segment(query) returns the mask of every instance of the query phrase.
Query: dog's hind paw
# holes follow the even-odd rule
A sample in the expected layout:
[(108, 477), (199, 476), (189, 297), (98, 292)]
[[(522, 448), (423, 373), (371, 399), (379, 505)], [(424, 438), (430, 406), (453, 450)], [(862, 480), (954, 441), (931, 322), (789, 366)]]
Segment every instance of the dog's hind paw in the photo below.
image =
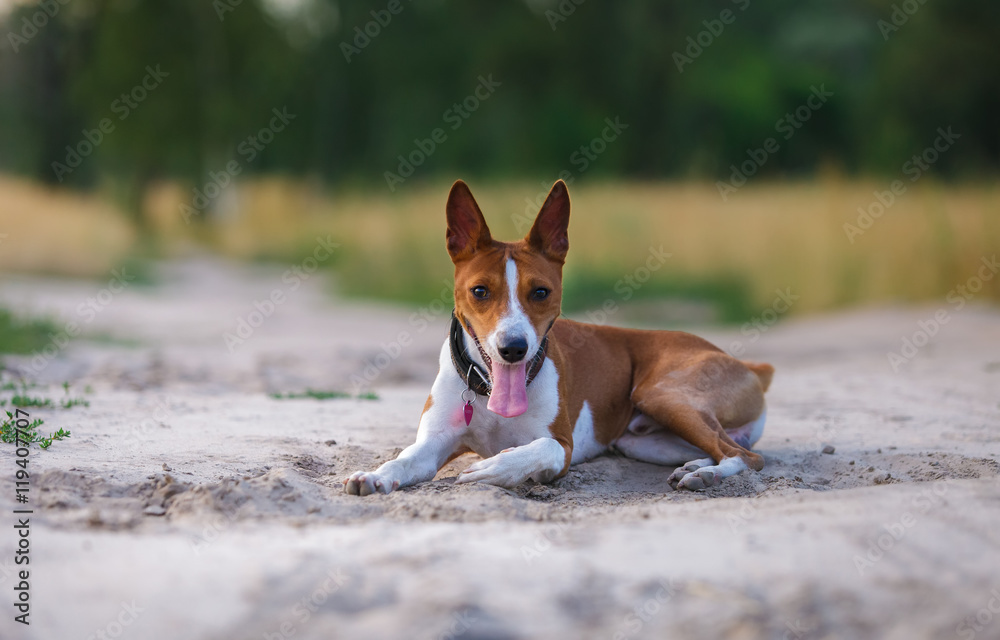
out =
[(721, 481), (721, 476), (711, 470), (705, 469), (690, 472), (684, 475), (676, 485), (674, 489), (685, 489), (695, 491), (702, 490), (716, 485)]
[(669, 484), (675, 489), (702, 490), (717, 485), (725, 478), (737, 474), (749, 468), (742, 458), (734, 456), (722, 459), (717, 465), (709, 458), (693, 461), (674, 471), (668, 479)]
[[(695, 480), (696, 474), (700, 469), (713, 465), (714, 461), (710, 458), (694, 460), (674, 470), (668, 479), (668, 483), (673, 489), (684, 488), (695, 490), (703, 489), (707, 486), (713, 486), (716, 481), (713, 477), (707, 477), (701, 480), (703, 486), (698, 486)], [(705, 481), (710, 481), (712, 484), (705, 484)], [(690, 477), (687, 483), (683, 482)]]

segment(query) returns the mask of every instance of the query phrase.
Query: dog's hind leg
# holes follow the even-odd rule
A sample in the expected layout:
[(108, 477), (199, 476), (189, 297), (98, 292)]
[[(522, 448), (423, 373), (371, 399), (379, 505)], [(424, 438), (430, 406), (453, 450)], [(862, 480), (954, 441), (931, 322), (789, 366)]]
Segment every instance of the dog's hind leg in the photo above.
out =
[[(696, 490), (717, 484), (721, 479), (738, 473), (748, 468), (756, 470), (763, 468), (764, 462), (762, 457), (733, 440), (719, 422), (713, 412), (687, 404), (681, 399), (676, 399), (677, 394), (665, 393), (654, 388), (649, 392), (638, 390), (633, 394), (633, 401), (639, 410), (687, 442), (710, 456), (712, 464), (704, 464), (704, 459), (695, 460), (674, 472), (668, 480), (673, 487)], [(697, 468), (687, 469), (689, 465)]]
[[(674, 434), (664, 431), (660, 431), (639, 435), (627, 431), (612, 444), (613, 448), (623, 455), (640, 461), (668, 466), (674, 466), (683, 464), (695, 458), (704, 458), (706, 453), (695, 447)], [(710, 458), (706, 464), (713, 464)]]

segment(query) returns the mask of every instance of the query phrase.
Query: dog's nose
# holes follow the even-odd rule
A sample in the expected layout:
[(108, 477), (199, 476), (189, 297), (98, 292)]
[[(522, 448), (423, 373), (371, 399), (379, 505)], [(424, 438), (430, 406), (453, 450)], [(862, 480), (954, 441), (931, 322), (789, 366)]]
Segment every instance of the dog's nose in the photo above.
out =
[(506, 361), (512, 363), (518, 362), (524, 358), (527, 352), (528, 345), (526, 338), (516, 338), (511, 340), (506, 344), (498, 348), (501, 357)]

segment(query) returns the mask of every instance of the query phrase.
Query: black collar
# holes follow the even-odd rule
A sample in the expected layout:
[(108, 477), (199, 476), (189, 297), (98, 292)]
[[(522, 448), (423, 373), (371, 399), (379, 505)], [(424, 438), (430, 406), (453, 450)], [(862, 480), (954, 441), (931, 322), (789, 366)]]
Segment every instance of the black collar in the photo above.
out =
[[(463, 382), (477, 394), (489, 397), (492, 386), (488, 372), (482, 371), (481, 367), (470, 358), (465, 348), (462, 324), (453, 310), (449, 342), (452, 361)], [(545, 361), (547, 352), (548, 339), (547, 334), (542, 339), (539, 349), (533, 357), (527, 372), (526, 385), (530, 384), (540, 370)], [(489, 363), (490, 359), (485, 353), (476, 336), (472, 333), (473, 338), (485, 362)]]

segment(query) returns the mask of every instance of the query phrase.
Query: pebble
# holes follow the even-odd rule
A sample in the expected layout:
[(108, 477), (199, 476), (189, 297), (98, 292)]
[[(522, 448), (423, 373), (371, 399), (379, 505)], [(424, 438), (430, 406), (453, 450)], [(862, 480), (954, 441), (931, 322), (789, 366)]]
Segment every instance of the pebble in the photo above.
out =
[(150, 505), (143, 510), (144, 515), (158, 516), (162, 516), (166, 514), (166, 510), (163, 506), (155, 505)]
[(835, 451), (835, 447), (831, 445), (825, 445), (822, 449), (822, 453), (825, 454), (833, 454)]

